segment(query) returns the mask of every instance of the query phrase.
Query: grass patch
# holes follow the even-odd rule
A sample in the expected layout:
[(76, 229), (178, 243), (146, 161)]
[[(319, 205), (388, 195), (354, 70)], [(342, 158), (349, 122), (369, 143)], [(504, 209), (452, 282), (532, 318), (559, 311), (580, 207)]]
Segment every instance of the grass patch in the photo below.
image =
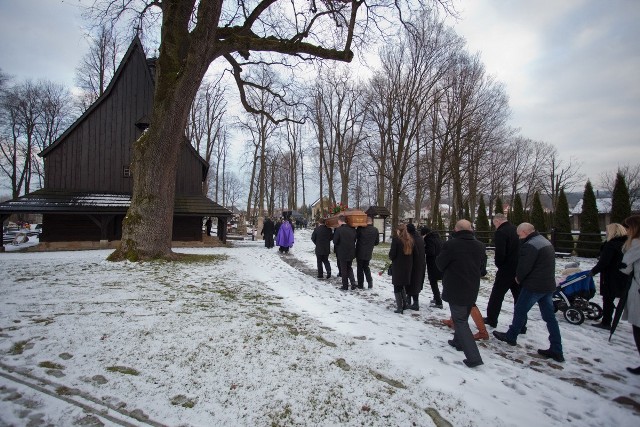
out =
[(60, 364), (54, 362), (48, 361), (43, 361), (38, 364), (39, 367), (50, 369), (55, 369), (60, 370), (64, 369), (64, 366)]
[(106, 368), (106, 370), (112, 372), (116, 372), (128, 375), (138, 376), (139, 372), (136, 370), (132, 368), (121, 366), (110, 366)]
[(39, 324), (43, 324), (46, 326), (54, 322), (54, 319), (50, 318), (43, 318), (41, 319), (31, 319), (32, 323)]
[(23, 353), (27, 344), (28, 344), (28, 341), (21, 341), (14, 343), (12, 347), (9, 352), (12, 355), (19, 355)]
[(402, 389), (406, 389), (407, 388), (402, 382), (388, 378), (380, 373), (370, 369), (369, 371), (371, 375), (375, 378), (392, 386), (393, 387)]
[[(170, 262), (175, 262), (186, 264), (196, 264), (207, 263), (205, 264), (218, 263), (227, 260), (229, 256), (220, 254), (215, 255), (209, 254), (205, 255), (201, 254), (193, 254), (175, 253), (175, 260)], [(155, 260), (152, 262), (169, 262), (165, 260)]]
[(61, 386), (57, 388), (56, 389), (56, 393), (59, 395), (71, 395), (73, 394), (73, 390), (70, 388), (65, 386)]

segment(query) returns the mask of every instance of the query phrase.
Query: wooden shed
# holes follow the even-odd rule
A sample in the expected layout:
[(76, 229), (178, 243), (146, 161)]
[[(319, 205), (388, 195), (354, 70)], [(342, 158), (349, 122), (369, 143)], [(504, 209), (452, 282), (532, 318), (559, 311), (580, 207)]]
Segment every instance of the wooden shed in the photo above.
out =
[[(155, 60), (146, 58), (140, 40), (136, 37), (131, 44), (105, 92), (53, 143), (41, 153), (44, 163), (45, 176), (43, 188), (16, 199), (0, 204), (0, 218), (4, 222), (10, 214), (20, 212), (43, 213), (42, 233), (40, 237), (41, 242), (92, 241), (112, 241), (121, 239), (122, 222), (130, 204), (133, 183), (131, 167), (132, 145), (148, 127), (153, 105)], [(219, 239), (226, 240), (226, 223), (231, 216), (231, 212), (203, 195), (203, 184), (209, 165), (185, 139), (182, 145), (176, 183), (173, 228), (173, 241), (197, 241), (203, 239), (202, 226), (204, 217), (218, 217)]]

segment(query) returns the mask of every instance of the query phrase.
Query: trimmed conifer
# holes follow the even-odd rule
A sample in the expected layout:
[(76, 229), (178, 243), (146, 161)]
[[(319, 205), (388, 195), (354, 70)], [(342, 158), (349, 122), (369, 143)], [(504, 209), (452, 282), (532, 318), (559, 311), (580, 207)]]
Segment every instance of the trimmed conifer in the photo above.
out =
[(582, 203), (582, 211), (580, 217), (580, 232), (576, 248), (578, 256), (594, 258), (598, 256), (599, 252), (599, 248), (602, 242), (598, 217), (598, 210), (595, 195), (590, 181), (587, 181), (583, 195)]
[(525, 218), (523, 206), (521, 198), (517, 193), (514, 199), (513, 206), (510, 212), (510, 222), (516, 226), (523, 222), (525, 222)]
[(490, 241), (490, 228), (483, 196), (480, 196), (480, 200), (478, 206), (475, 224), (476, 236), (478, 240), (488, 245)]
[(623, 224), (624, 220), (631, 215), (631, 207), (629, 191), (623, 174), (619, 170), (616, 176), (616, 178), (612, 196), (611, 217), (610, 222)]
[(556, 251), (559, 252), (572, 253), (574, 249), (574, 244), (573, 237), (571, 234), (571, 230), (569, 206), (564, 189), (561, 189), (559, 194), (558, 201), (554, 215), (553, 227), (555, 231), (555, 237), (554, 242)]
[(500, 197), (496, 197), (494, 210), (494, 214), (499, 213), (500, 213), (504, 214), (504, 208), (503, 203)]
[(545, 234), (547, 230), (544, 211), (541, 203), (539, 193), (536, 191), (534, 194), (531, 213), (531, 221), (530, 221), (537, 231), (542, 234)]

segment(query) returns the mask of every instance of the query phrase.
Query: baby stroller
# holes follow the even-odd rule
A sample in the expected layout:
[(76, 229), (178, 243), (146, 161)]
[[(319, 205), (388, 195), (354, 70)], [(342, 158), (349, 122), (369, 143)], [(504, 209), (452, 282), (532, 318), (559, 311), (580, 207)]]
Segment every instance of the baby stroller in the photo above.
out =
[(570, 323), (576, 325), (582, 324), (586, 318), (592, 320), (599, 320), (602, 316), (602, 308), (596, 303), (588, 301), (594, 296), (596, 292), (594, 280), (589, 271), (584, 271), (569, 275), (565, 280), (559, 283), (553, 295), (554, 311), (561, 310), (566, 320)]

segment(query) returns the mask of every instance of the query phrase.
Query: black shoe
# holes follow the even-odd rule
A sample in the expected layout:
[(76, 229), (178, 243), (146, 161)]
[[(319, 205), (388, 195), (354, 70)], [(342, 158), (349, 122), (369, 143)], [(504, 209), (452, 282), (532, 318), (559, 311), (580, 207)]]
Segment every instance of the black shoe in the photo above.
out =
[(463, 351), (462, 347), (461, 347), (453, 340), (448, 340), (448, 344), (453, 347), (458, 351)]
[(325, 278), (321, 275), (318, 275), (317, 277), (318, 279), (322, 279)]
[(640, 375), (640, 367), (635, 368), (631, 368), (627, 367), (626, 370), (631, 373), (635, 375)]
[(497, 326), (497, 321), (495, 322), (490, 321), (490, 319), (486, 317), (483, 318), (485, 325), (491, 326), (492, 328), (496, 328)]
[(467, 367), (472, 368), (482, 365), (483, 365), (483, 361), (482, 360), (476, 361), (469, 361), (468, 359), (464, 359), (463, 362)]
[(364, 289), (364, 287), (365, 286), (361, 285), (356, 286), (359, 288), (357, 289)]
[(538, 349), (537, 352), (538, 354), (543, 356), (547, 358), (552, 358), (554, 361), (559, 362), (564, 362), (565, 360), (562, 354), (554, 352), (549, 349), (548, 350), (542, 349)]
[(433, 298), (430, 302), (430, 306), (432, 307), (439, 308), (443, 308), (443, 306), (442, 301), (438, 302), (434, 299)]
[(328, 273), (327, 274), (326, 278), (329, 279), (331, 278), (331, 273), (330, 272)]
[(342, 286), (340, 289), (340, 290), (347, 291), (349, 289), (348, 286), (344, 287), (346, 286)]
[(518, 345), (517, 344), (517, 342), (513, 340), (509, 340), (507, 337), (507, 335), (505, 332), (493, 331), (493, 335), (499, 340), (507, 343), (512, 346)]
[(601, 323), (596, 323), (591, 325), (594, 327), (598, 327), (596, 328), (604, 329), (608, 331), (610, 331), (611, 327), (610, 325), (607, 325), (600, 322)]
[(372, 289), (373, 287), (372, 283), (369, 283), (368, 285), (368, 289)]
[(351, 290), (355, 290), (356, 289), (356, 285), (351, 285)]

